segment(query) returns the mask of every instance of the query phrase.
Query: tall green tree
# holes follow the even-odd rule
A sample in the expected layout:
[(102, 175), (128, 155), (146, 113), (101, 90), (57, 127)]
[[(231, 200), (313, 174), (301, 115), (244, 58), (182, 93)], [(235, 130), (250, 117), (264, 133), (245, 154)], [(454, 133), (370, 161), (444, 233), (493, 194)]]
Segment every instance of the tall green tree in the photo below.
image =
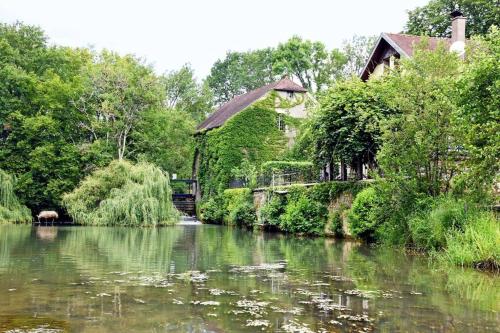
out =
[(38, 209), (56, 207), (61, 194), (75, 185), (80, 177), (80, 154), (75, 144), (83, 139), (82, 133), (77, 129), (81, 119), (69, 102), (83, 90), (80, 69), (92, 60), (89, 51), (47, 46), (45, 34), (38, 28), (17, 23), (12, 25), (0, 24), (0, 121), (2, 132), (0, 140), (0, 168), (17, 177), (16, 191), (21, 201), (31, 208)]
[(143, 64), (131, 55), (122, 57), (112, 52), (104, 51), (99, 55), (96, 63), (89, 67), (86, 73), (86, 81), (87, 85), (85, 94), (81, 95), (75, 103), (79, 110), (85, 117), (82, 125), (94, 139), (112, 140), (116, 150), (116, 157), (121, 160), (127, 156), (127, 149), (130, 143), (130, 136), (145, 112), (151, 109), (159, 109), (164, 99), (164, 92), (160, 84), (159, 78), (155, 76), (151, 68)]
[(467, 167), (464, 176), (465, 184), (468, 188), (469, 194), (491, 193), (494, 184), (498, 182), (498, 176), (500, 172), (500, 30), (494, 26), (488, 35), (475, 39), (467, 51), (466, 64), (465, 70), (458, 83), (458, 89), (460, 93), (458, 99), (460, 107), (455, 118), (455, 124), (464, 136), (464, 146), (467, 157), (466, 161)]
[(314, 119), (312, 127), (314, 151), (314, 156), (318, 164), (323, 165), (334, 162), (341, 162), (354, 168), (358, 173), (358, 177), (361, 177), (361, 168), (363, 164), (375, 165), (375, 156), (379, 150), (381, 132), (380, 123), (393, 113), (384, 95), (384, 81), (371, 81), (367, 83), (355, 78), (347, 81), (340, 82), (322, 94), (319, 100), (320, 107), (317, 115)]
[(408, 20), (406, 24), (405, 32), (410, 34), (431, 36), (436, 37), (451, 37), (451, 31), (450, 14), (457, 6), (467, 18), (467, 26), (466, 33), (467, 37), (474, 35), (486, 35), (491, 26), (500, 24), (500, 0), (431, 0), (427, 5), (416, 8), (408, 12)]
[(231, 99), (236, 96), (270, 83), (274, 81), (279, 77), (272, 71), (273, 59), (273, 48), (263, 49), (245, 52), (228, 52), (225, 58), (217, 60), (212, 67), (209, 75), (206, 80), (207, 84), (213, 92), (215, 103), (219, 105)]
[(155, 75), (151, 68), (132, 56), (122, 56), (106, 51), (98, 54), (86, 49), (75, 49), (47, 45), (47, 38), (39, 28), (16, 23), (12, 25), (0, 25), (0, 168), (17, 178), (15, 191), (21, 202), (26, 204), (35, 212), (42, 209), (59, 209), (62, 195), (72, 190), (84, 176), (107, 164), (114, 158), (152, 161), (168, 171), (187, 170), (191, 165), (190, 154), (193, 144), (189, 136), (194, 126), (190, 108), (196, 108), (197, 102), (191, 102), (190, 93), (182, 93), (174, 111), (166, 107), (166, 89), (161, 77)]
[(162, 79), (162, 84), (164, 85), (166, 92), (166, 99), (165, 104), (168, 108), (180, 110), (189, 114), (198, 123), (204, 120), (211, 111), (213, 106), (212, 104), (213, 98), (211, 90), (206, 83), (200, 84), (196, 81), (193, 70), (189, 65), (185, 65), (178, 70), (167, 73)]
[(462, 155), (460, 135), (452, 124), (453, 115), (457, 112), (455, 83), (459, 75), (460, 59), (456, 54), (447, 50), (446, 46), (442, 44), (434, 51), (428, 51), (427, 41), (424, 41), (415, 52), (413, 59), (402, 61), (401, 70), (390, 78), (394, 93), (389, 100), (399, 113), (393, 116), (385, 123), (383, 137), (383, 144), (377, 157), (383, 172), (386, 178), (404, 184), (411, 181), (418, 192), (433, 196), (448, 192), (451, 188), (451, 182), (453, 178), (459, 171), (459, 160)]
[(145, 113), (138, 124), (137, 130), (132, 133), (132, 151), (134, 155), (134, 159), (147, 161), (153, 163), (171, 174), (175, 173), (182, 177), (188, 178), (191, 177), (191, 172), (194, 148), (194, 138), (195, 122), (189, 114), (184, 111), (175, 109), (165, 108), (160, 110), (152, 109)]
[(377, 39), (377, 36), (362, 36), (354, 35), (351, 39), (344, 41), (344, 44), (342, 50), (348, 62), (345, 64), (344, 71), (345, 76), (359, 76), (366, 63), (374, 45)]
[(273, 55), (273, 72), (281, 76), (286, 74), (297, 78), (303, 86), (313, 92), (319, 91), (325, 88), (343, 76), (343, 68), (347, 62), (347, 58), (340, 50), (336, 49), (328, 51), (323, 43), (304, 40), (298, 36), (294, 36), (284, 43), (279, 44)]

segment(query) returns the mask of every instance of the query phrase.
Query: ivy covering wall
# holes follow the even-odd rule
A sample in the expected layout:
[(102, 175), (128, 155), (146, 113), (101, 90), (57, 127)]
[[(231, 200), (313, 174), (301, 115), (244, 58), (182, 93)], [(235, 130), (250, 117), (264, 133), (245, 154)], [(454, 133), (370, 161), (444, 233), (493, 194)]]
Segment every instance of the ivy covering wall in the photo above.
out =
[[(202, 194), (205, 199), (209, 196), (220, 194), (227, 188), (232, 178), (232, 170), (241, 166), (242, 162), (246, 160), (258, 168), (264, 162), (278, 159), (287, 149), (287, 139), (284, 132), (278, 128), (277, 123), (279, 114), (275, 109), (280, 108), (287, 109), (304, 102), (304, 97), (298, 97), (292, 101), (281, 98), (276, 92), (270, 92), (265, 99), (256, 102), (227, 120), (223, 126), (198, 134), (196, 140), (197, 149), (199, 154), (199, 163), (198, 179)], [(295, 126), (300, 120), (281, 114), (282, 119), (290, 126)]]

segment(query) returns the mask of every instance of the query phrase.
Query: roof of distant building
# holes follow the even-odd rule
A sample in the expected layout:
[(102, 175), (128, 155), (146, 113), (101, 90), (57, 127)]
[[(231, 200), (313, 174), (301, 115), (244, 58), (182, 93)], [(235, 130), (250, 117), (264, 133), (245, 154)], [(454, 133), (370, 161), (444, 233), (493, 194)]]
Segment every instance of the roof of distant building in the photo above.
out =
[(218, 110), (214, 112), (204, 121), (197, 126), (197, 132), (208, 130), (222, 126), (229, 118), (241, 111), (259, 99), (272, 90), (279, 91), (285, 91), (305, 93), (307, 90), (286, 77), (278, 81), (256, 89), (244, 94), (235, 97), (221, 106)]
[(388, 46), (392, 47), (401, 57), (407, 57), (411, 58), (417, 45), (425, 38), (428, 42), (428, 48), (432, 50), (436, 49), (439, 44), (443, 42), (446, 47), (450, 47), (452, 43), (450, 38), (427, 37), (404, 34), (382, 33), (377, 41), (369, 58), (361, 74), (361, 79), (367, 80), (370, 74), (373, 70), (376, 64), (373, 60), (380, 56)]

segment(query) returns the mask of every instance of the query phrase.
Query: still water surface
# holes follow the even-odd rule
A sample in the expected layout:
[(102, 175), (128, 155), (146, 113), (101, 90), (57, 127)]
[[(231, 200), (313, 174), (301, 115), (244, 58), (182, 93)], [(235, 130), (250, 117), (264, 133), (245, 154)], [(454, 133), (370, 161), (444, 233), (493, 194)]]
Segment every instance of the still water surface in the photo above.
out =
[(261, 332), (500, 332), (500, 278), (471, 270), (449, 269), (445, 271), (430, 267), (427, 258), (406, 255), (397, 251), (372, 248), (351, 242), (342, 242), (329, 239), (300, 239), (277, 234), (254, 232), (217, 226), (193, 225), (150, 229), (71, 227), (0, 226), (0, 332)]

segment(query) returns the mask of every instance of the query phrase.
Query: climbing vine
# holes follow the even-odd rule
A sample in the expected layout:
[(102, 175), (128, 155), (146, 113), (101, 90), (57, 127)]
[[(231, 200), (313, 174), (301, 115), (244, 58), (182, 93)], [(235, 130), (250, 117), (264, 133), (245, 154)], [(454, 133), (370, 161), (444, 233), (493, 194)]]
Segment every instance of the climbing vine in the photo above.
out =
[[(263, 99), (255, 103), (228, 119), (224, 126), (197, 134), (197, 146), (200, 161), (198, 178), (203, 196), (219, 194), (227, 188), (232, 178), (232, 170), (240, 167), (243, 161), (247, 161), (259, 168), (263, 162), (274, 160), (283, 155), (287, 148), (287, 139), (282, 131), (278, 128), (277, 123), (279, 114), (276, 109), (288, 109), (303, 103), (305, 97), (299, 96), (291, 100), (281, 97), (277, 92), (272, 91)], [(285, 114), (284, 119), (288, 125), (293, 127), (299, 121)]]

